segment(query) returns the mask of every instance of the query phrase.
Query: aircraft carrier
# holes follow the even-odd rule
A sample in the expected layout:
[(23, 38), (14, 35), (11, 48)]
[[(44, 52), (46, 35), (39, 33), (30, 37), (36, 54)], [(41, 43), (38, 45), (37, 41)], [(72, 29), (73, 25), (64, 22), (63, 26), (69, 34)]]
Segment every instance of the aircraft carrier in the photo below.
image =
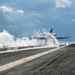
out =
[(52, 48), (54, 49), (49, 48), (33, 49), (21, 51), (17, 51), (12, 53), (13, 52), (7, 53), (1, 53), (0, 56), (0, 75), (75, 75), (75, 44), (71, 44), (71, 45), (64, 46), (57, 48)]
[[(0, 75), (75, 75), (75, 43), (69, 43), (67, 42), (61, 43), (56, 39), (61, 39), (70, 38), (68, 37), (59, 37), (55, 35), (52, 34), (52, 31), (54, 30), (51, 29), (50, 33), (44, 32), (43, 33), (41, 29), (41, 31), (43, 35), (44, 36), (38, 37), (34, 37), (30, 39), (23, 39), (13, 40), (13, 44), (13, 45), (9, 43), (12, 43), (9, 39), (11, 37), (7, 36), (8, 40), (7, 39), (8, 45), (6, 45), (3, 41), (3, 44), (0, 43), (1, 44), (0, 51)], [(8, 33), (6, 31), (6, 35), (7, 34), (10, 34)], [(28, 46), (24, 46), (26, 45), (28, 44)], [(2, 35), (5, 36), (4, 34)], [(4, 31), (3, 34), (4, 33), (5, 33)]]

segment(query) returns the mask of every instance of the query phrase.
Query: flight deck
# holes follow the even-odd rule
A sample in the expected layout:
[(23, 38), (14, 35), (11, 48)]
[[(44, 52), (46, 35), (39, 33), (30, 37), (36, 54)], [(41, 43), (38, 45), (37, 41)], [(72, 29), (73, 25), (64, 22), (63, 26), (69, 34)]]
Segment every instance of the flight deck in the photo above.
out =
[[(0, 75), (75, 75), (75, 44), (74, 44), (64, 47), (61, 48), (48, 53), (44, 55), (30, 61), (26, 62), (25, 62), (22, 64), (15, 66), (11, 68), (7, 68), (6, 70), (0, 71)], [(7, 64), (8, 63), (15, 61), (16, 61), (25, 57), (26, 57), (42, 53), (48, 51), (50, 51), (49, 47), (48, 49), (30, 50), (32, 51), (23, 52), (25, 51), (16, 53), (9, 54), (5, 55), (7, 54), (1, 55), (0, 53), (0, 60), (1, 58), (0, 63), (0, 67), (2, 67), (2, 66)], [(52, 48), (51, 50), (53, 50)], [(10, 67), (9, 65), (8, 67)]]

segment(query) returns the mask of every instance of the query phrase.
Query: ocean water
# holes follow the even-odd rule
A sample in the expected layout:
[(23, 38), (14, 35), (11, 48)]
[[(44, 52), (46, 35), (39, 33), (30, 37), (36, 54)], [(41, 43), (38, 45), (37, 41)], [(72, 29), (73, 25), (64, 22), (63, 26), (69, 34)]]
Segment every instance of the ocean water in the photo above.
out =
[[(39, 30), (34, 32), (31, 39), (30, 39), (27, 37), (18, 38), (14, 39), (14, 36), (6, 31), (7, 30), (2, 30), (4, 31), (0, 32), (0, 47), (7, 46), (8, 47), (12, 47), (25, 46), (34, 46), (38, 45), (45, 46), (56, 47), (54, 46), (58, 47), (59, 46), (59, 42), (58, 41), (53, 35), (46, 31), (45, 31), (41, 33)], [(43, 37), (44, 38), (44, 37), (48, 39), (34, 39), (33, 37), (38, 37), (39, 38)]]

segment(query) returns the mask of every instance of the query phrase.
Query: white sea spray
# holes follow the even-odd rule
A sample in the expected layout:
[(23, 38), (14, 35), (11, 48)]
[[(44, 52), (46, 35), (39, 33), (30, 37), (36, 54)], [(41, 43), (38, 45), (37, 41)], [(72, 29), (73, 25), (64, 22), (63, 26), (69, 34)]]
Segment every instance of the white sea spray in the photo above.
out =
[[(18, 38), (17, 37), (15, 41), (14, 36), (9, 33), (5, 30), (4, 29), (1, 33), (0, 31), (0, 47), (6, 46), (9, 47), (15, 47), (28, 46), (35, 46), (39, 45), (44, 46), (57, 47), (59, 46), (59, 42), (57, 40), (53, 35), (48, 32), (44, 30), (44, 32), (40, 32), (40, 30), (34, 31), (34, 32), (31, 39), (27, 37)], [(48, 39), (36, 39), (38, 38), (39, 36), (39, 38), (43, 37), (44, 38), (44, 37)], [(34, 37), (37, 37), (35, 40), (35, 38)]]

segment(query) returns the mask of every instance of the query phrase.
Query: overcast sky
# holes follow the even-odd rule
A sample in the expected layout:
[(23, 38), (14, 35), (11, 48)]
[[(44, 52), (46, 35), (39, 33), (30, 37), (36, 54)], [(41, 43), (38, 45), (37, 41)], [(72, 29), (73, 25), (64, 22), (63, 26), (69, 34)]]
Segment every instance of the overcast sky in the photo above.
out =
[(75, 0), (0, 0), (0, 31), (4, 30), (8, 30), (7, 31), (15, 36), (19, 36), (17, 37), (25, 35), (27, 36), (31, 34), (32, 34), (33, 31), (40, 29), (47, 29), (49, 31), (52, 27), (54, 30), (54, 32), (61, 36), (69, 36), (73, 37), (69, 40), (71, 41), (75, 41)]

